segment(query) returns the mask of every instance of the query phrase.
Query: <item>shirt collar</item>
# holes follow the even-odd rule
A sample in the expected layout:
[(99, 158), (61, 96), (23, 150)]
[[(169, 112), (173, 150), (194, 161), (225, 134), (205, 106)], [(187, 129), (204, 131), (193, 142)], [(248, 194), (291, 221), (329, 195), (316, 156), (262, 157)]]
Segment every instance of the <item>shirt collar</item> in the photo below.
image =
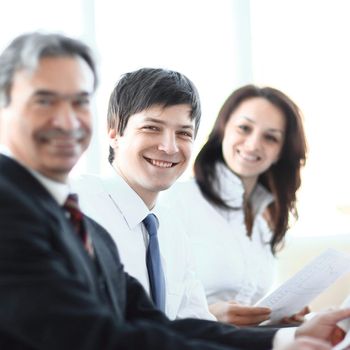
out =
[[(218, 176), (218, 181), (216, 185), (221, 197), (230, 207), (234, 208), (238, 208), (243, 206), (244, 196), (244, 187), (242, 182), (240, 178), (229, 169), (228, 167), (221, 163), (216, 164), (216, 169)], [(268, 205), (274, 201), (274, 198), (272, 194), (260, 184), (258, 183), (255, 187), (250, 197), (250, 202), (252, 206), (254, 216), (263, 211)]]
[[(130, 229), (133, 229), (142, 222), (145, 217), (151, 212), (141, 198), (127, 183), (116, 171), (112, 166), (111, 166), (105, 179), (103, 183), (107, 192), (111, 197), (113, 201), (117, 204), (121, 211)], [(158, 218), (157, 221), (159, 226)]]
[[(63, 205), (69, 195), (70, 189), (68, 184), (60, 183), (46, 177), (36, 171), (24, 166), (28, 170), (43, 186), (53, 197), (58, 203), (61, 207)], [(0, 144), (0, 153), (5, 155), (18, 162), (14, 157), (12, 153), (9, 148), (2, 144)]]
[(37, 172), (32, 170), (33, 169), (28, 169), (37, 180), (42, 184), (58, 203), (61, 207), (64, 204), (70, 192), (70, 187), (68, 184), (64, 183), (57, 182), (53, 180), (48, 178)]
[(218, 176), (218, 181), (213, 185), (217, 191), (226, 204), (233, 208), (239, 208), (243, 206), (244, 196), (244, 189), (243, 184), (240, 178), (231, 171), (228, 167), (221, 163), (216, 163), (216, 172)]
[(1, 144), (0, 145), (0, 154), (2, 154), (10, 158), (14, 159), (12, 154), (9, 148), (8, 149), (5, 145)]
[(260, 184), (258, 183), (255, 188), (251, 196), (250, 202), (252, 206), (253, 214), (255, 216), (261, 213), (273, 202), (274, 202), (274, 198), (272, 194)]

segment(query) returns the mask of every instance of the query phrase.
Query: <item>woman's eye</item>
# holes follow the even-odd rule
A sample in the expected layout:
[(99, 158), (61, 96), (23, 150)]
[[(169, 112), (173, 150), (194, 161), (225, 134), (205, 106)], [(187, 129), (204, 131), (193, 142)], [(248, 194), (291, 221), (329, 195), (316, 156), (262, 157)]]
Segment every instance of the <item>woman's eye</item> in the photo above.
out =
[(265, 139), (270, 142), (277, 143), (279, 141), (275, 136), (271, 135), (267, 135), (266, 134)]
[(246, 125), (239, 125), (238, 127), (241, 131), (246, 132), (248, 132), (250, 129), (250, 127)]

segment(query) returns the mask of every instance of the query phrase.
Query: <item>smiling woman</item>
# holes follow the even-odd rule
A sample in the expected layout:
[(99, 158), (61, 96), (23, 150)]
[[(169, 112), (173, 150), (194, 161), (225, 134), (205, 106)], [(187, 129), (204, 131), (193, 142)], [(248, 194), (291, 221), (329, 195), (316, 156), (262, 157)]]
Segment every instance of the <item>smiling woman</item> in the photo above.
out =
[(265, 172), (270, 166), (278, 161), (284, 141), (284, 137), (286, 126), (286, 120), (281, 110), (262, 97), (254, 97), (241, 102), (239, 106), (232, 114), (226, 125), (222, 142), (222, 151), (224, 160), (226, 164), (234, 173), (239, 174), (245, 189), (245, 197), (248, 199), (257, 182), (259, 175)]
[(234, 91), (224, 103), (207, 141), (195, 160), (195, 180), (177, 184), (161, 197), (162, 201), (184, 225), (191, 240), (197, 262), (198, 273), (204, 285), (211, 311), (219, 320), (240, 325), (255, 325), (269, 318), (269, 309), (251, 306), (266, 293), (273, 283), (275, 261), (274, 256), (284, 239), (288, 226), (289, 214), (296, 215), (296, 192), (300, 185), (300, 168), (305, 163), (306, 143), (299, 108), (281, 91), (269, 87), (261, 88), (252, 85), (248, 85)]

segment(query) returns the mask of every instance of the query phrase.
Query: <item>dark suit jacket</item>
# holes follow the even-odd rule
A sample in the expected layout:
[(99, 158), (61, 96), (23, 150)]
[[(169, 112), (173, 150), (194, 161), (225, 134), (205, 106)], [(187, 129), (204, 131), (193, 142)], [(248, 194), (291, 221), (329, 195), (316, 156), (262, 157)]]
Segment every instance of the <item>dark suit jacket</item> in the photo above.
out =
[(90, 258), (62, 209), (46, 190), (26, 169), (10, 158), (0, 154), (0, 344), (15, 339), (18, 349), (66, 350), (71, 349), (78, 350), (141, 349), (234, 349), (269, 349), (275, 330), (257, 329), (243, 330), (213, 322), (191, 319), (170, 321), (160, 312), (155, 309), (140, 284), (125, 273), (119, 259), (116, 247), (107, 232), (91, 219), (85, 218), (87, 227), (92, 239), (96, 256), (94, 261)]

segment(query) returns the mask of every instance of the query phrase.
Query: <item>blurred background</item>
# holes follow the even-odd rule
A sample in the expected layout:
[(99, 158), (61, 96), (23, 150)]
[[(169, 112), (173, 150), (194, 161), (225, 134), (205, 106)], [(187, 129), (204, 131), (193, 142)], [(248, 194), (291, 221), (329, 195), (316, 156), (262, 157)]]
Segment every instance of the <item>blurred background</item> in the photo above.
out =
[[(299, 218), (290, 231), (285, 249), (280, 253), (280, 281), (284, 280), (319, 252), (330, 246), (350, 253), (350, 107), (350, 3), (345, 0), (129, 0), (0, 0), (0, 47), (1, 51), (17, 34), (33, 30), (56, 31), (82, 39), (94, 48), (99, 63), (100, 85), (95, 100), (95, 134), (88, 152), (74, 170), (75, 174), (84, 172), (103, 173), (106, 168), (106, 162), (108, 145), (106, 141), (106, 111), (110, 93), (121, 74), (143, 67), (159, 67), (177, 70), (187, 75), (196, 84), (201, 97), (203, 113), (202, 122), (195, 146), (194, 157), (203, 144), (223, 102), (233, 90), (244, 84), (250, 83), (273, 86), (283, 91), (297, 103), (303, 112), (309, 150), (307, 164), (303, 172), (303, 182), (298, 198)], [(314, 302), (315, 308), (322, 308), (326, 305), (337, 305), (350, 291), (350, 274), (346, 276)], [(190, 169), (183, 177), (192, 175)]]

